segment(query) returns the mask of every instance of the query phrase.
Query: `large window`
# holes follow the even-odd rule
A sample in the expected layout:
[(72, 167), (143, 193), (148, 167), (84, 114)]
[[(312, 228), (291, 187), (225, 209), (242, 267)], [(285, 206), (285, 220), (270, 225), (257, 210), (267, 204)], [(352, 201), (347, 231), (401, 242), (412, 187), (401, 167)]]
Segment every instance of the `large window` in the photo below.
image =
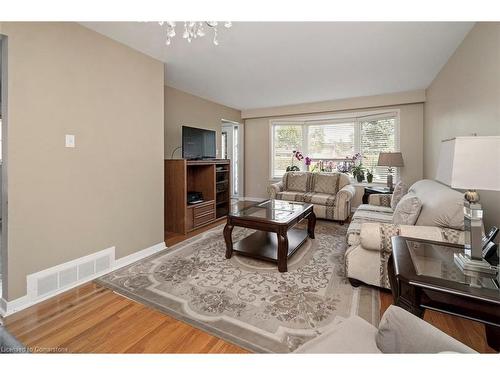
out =
[[(280, 178), (291, 163), (292, 151), (299, 150), (306, 156), (312, 158), (314, 162), (320, 160), (338, 162), (342, 161), (358, 152), (363, 155), (362, 163), (367, 168), (374, 169), (374, 181), (382, 182), (386, 180), (387, 167), (376, 167), (379, 152), (397, 151), (399, 147), (398, 130), (398, 113), (393, 112), (367, 116), (357, 116), (317, 120), (295, 121), (272, 121), (272, 174), (271, 178)], [(303, 162), (294, 161), (303, 171), (304, 167)]]

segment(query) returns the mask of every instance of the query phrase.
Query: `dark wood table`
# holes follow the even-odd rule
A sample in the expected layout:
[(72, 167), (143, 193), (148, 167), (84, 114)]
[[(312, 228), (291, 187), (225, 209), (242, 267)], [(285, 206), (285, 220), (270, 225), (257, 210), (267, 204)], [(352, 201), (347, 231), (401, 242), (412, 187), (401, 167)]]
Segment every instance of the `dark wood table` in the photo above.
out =
[(464, 274), (454, 262), (454, 254), (463, 253), (463, 246), (398, 236), (392, 238), (393, 251), (388, 266), (391, 288), (395, 304), (422, 318), (425, 310), (429, 309), (477, 321), (485, 324), (488, 345), (499, 352), (500, 348), (500, 293), (498, 276), (492, 276), (468, 272)]
[(370, 194), (392, 194), (393, 190), (389, 189), (388, 187), (376, 186), (368, 186), (364, 188), (364, 194), (362, 198), (362, 203), (364, 204), (368, 204)]
[[(279, 272), (287, 272), (287, 261), (300, 247), (309, 238), (314, 239), (314, 234), (316, 219), (312, 204), (274, 200), (269, 200), (254, 206), (231, 212), (228, 216), (224, 231), (224, 236), (226, 244), (226, 258), (231, 258), (233, 252), (243, 255), (277, 263)], [(255, 233), (233, 244), (232, 237), (232, 231), (235, 226), (256, 229)], [(304, 219), (308, 220), (307, 229), (294, 228), (295, 225)]]

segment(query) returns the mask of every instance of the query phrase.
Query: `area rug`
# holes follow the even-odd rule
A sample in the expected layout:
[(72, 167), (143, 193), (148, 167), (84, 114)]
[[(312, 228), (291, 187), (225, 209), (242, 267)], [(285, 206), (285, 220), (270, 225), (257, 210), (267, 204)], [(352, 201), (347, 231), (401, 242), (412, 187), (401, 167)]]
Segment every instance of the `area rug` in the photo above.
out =
[[(167, 314), (253, 352), (288, 353), (352, 315), (357, 315), (375, 325), (379, 322), (379, 294), (377, 290), (366, 287), (353, 288), (345, 277), (344, 256), (347, 247), (345, 237), (347, 227), (325, 221), (318, 221), (316, 227), (316, 238), (305, 243), (288, 262), (288, 273), (279, 273), (275, 264), (237, 255), (225, 260), (225, 244), (222, 233), (223, 225), (100, 278), (98, 282), (127, 297), (158, 309)], [(235, 228), (232, 233), (234, 242), (254, 232), (243, 228)]]

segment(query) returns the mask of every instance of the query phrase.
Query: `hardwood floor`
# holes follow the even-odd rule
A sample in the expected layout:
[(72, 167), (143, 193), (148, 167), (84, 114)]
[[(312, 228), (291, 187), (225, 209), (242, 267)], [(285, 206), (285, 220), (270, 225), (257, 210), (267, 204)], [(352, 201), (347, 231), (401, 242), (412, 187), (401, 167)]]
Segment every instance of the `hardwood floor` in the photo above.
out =
[[(117, 294), (110, 290), (91, 282), (5, 318), (6, 328), (25, 345), (42, 352), (95, 353), (247, 353), (247, 351), (146, 306)], [(438, 328), (481, 353), (495, 353), (487, 344), (483, 324), (427, 310), (424, 319)], [(223, 223), (222, 220), (186, 236), (166, 233), (167, 246), (171, 246), (186, 239)], [(392, 294), (380, 291), (381, 314), (393, 303)], [(240, 207), (256, 203), (254, 202), (237, 202)]]
[(153, 309), (119, 295), (106, 288), (93, 283), (88, 283), (47, 301), (7, 317), (5, 323), (7, 329), (23, 343), (34, 350), (42, 352), (86, 353), (246, 353), (245, 350), (170, 317)]

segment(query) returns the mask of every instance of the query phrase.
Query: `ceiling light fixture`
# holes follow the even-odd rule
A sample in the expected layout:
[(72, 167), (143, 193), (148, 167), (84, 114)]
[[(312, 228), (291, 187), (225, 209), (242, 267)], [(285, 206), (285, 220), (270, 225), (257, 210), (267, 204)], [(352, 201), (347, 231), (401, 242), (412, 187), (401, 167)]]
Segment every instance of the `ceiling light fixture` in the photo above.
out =
[[(217, 37), (218, 37), (218, 21), (184, 21), (184, 30), (182, 36), (185, 40), (186, 38), (189, 43), (194, 39), (205, 36), (205, 27), (213, 30), (213, 42), (215, 46), (219, 44)], [(161, 26), (166, 25), (166, 45), (170, 45), (172, 38), (176, 36), (176, 23), (171, 21), (160, 21), (159, 24)], [(224, 23), (224, 27), (227, 29), (231, 28), (233, 22), (227, 21)]]

